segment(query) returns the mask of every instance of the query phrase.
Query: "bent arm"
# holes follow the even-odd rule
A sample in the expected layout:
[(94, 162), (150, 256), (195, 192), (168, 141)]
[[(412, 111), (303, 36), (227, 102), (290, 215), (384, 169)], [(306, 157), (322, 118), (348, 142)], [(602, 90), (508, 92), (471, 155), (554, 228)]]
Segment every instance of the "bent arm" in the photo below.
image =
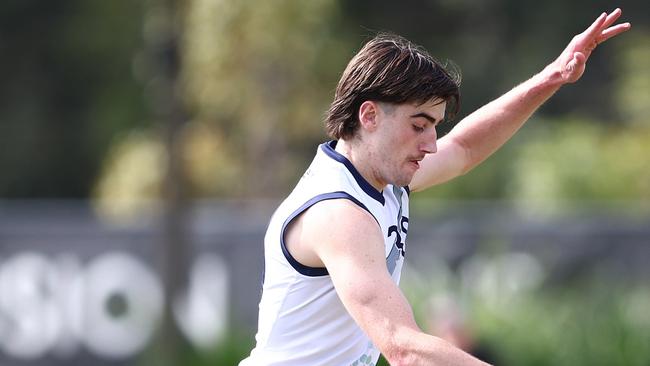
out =
[(312, 243), (311, 247), (328, 270), (338, 295), (349, 313), (392, 365), (487, 365), (441, 339), (424, 333), (418, 328), (409, 304), (389, 274), (385, 263), (383, 237), (376, 222), (368, 212), (346, 200), (333, 200), (320, 203), (309, 209), (300, 220), (300, 241)]
[(563, 85), (577, 81), (584, 72), (587, 59), (598, 44), (629, 29), (631, 24), (625, 23), (612, 26), (621, 14), (620, 8), (609, 14), (603, 13), (588, 29), (574, 37), (557, 59), (539, 73), (495, 100), (487, 104), (460, 121), (448, 135), (440, 139), (438, 153), (426, 155), (410, 186), (412, 191), (422, 190), (434, 185), (445, 182), (472, 169), (486, 159), (512, 137), (537, 109)]

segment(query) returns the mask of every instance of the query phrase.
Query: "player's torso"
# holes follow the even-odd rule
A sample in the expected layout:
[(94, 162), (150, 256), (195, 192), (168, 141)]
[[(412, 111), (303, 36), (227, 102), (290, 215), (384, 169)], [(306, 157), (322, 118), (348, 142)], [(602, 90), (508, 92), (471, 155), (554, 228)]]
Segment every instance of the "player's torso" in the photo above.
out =
[(265, 275), (258, 328), (257, 345), (251, 356), (264, 361), (266, 365), (272, 365), (274, 357), (283, 365), (335, 365), (367, 360), (377, 360), (379, 353), (343, 307), (325, 268), (315, 268), (304, 266), (293, 258), (284, 244), (284, 230), (293, 219), (316, 203), (328, 199), (349, 199), (365, 209), (377, 220), (378, 228), (383, 233), (387, 269), (398, 284), (406, 250), (406, 236), (408, 232), (408, 194), (404, 188), (388, 186), (381, 193), (367, 183), (347, 160), (335, 151), (333, 146), (323, 144), (309, 168), (289, 197), (281, 204), (272, 217), (265, 239)]

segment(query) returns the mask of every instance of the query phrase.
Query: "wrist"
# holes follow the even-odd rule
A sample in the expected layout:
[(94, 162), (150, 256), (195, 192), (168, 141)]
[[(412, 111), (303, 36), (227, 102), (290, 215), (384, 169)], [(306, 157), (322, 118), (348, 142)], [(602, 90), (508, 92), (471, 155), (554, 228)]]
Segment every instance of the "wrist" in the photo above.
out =
[(536, 76), (538, 79), (538, 83), (545, 86), (558, 88), (567, 83), (566, 82), (562, 70), (558, 62), (553, 62), (547, 66), (538, 74)]

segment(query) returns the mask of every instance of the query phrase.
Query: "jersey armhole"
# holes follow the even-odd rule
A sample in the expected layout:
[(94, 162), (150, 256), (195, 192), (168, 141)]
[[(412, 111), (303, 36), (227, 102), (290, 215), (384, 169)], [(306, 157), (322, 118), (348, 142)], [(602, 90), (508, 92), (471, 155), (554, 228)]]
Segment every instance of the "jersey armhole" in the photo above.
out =
[(361, 202), (347, 192), (337, 191), (318, 195), (307, 201), (291, 214), (285, 221), (282, 226), (280, 234), (280, 243), (283, 254), (291, 266), (298, 272), (303, 275), (311, 277), (316, 277), (329, 275), (326, 267), (312, 267), (304, 265), (296, 260), (287, 249), (285, 241), (285, 231), (289, 224), (302, 213), (317, 203), (322, 201), (334, 199), (348, 199), (368, 212), (378, 222), (377, 220), (367, 207)]

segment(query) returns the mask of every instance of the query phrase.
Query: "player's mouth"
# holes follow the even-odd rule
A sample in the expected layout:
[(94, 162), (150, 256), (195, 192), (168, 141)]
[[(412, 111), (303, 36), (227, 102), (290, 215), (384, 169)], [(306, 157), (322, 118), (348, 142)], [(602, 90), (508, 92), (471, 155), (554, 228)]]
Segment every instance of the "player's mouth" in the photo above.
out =
[(420, 168), (420, 161), (423, 159), (410, 159), (408, 162), (409, 166), (413, 167), (416, 171), (417, 170)]

